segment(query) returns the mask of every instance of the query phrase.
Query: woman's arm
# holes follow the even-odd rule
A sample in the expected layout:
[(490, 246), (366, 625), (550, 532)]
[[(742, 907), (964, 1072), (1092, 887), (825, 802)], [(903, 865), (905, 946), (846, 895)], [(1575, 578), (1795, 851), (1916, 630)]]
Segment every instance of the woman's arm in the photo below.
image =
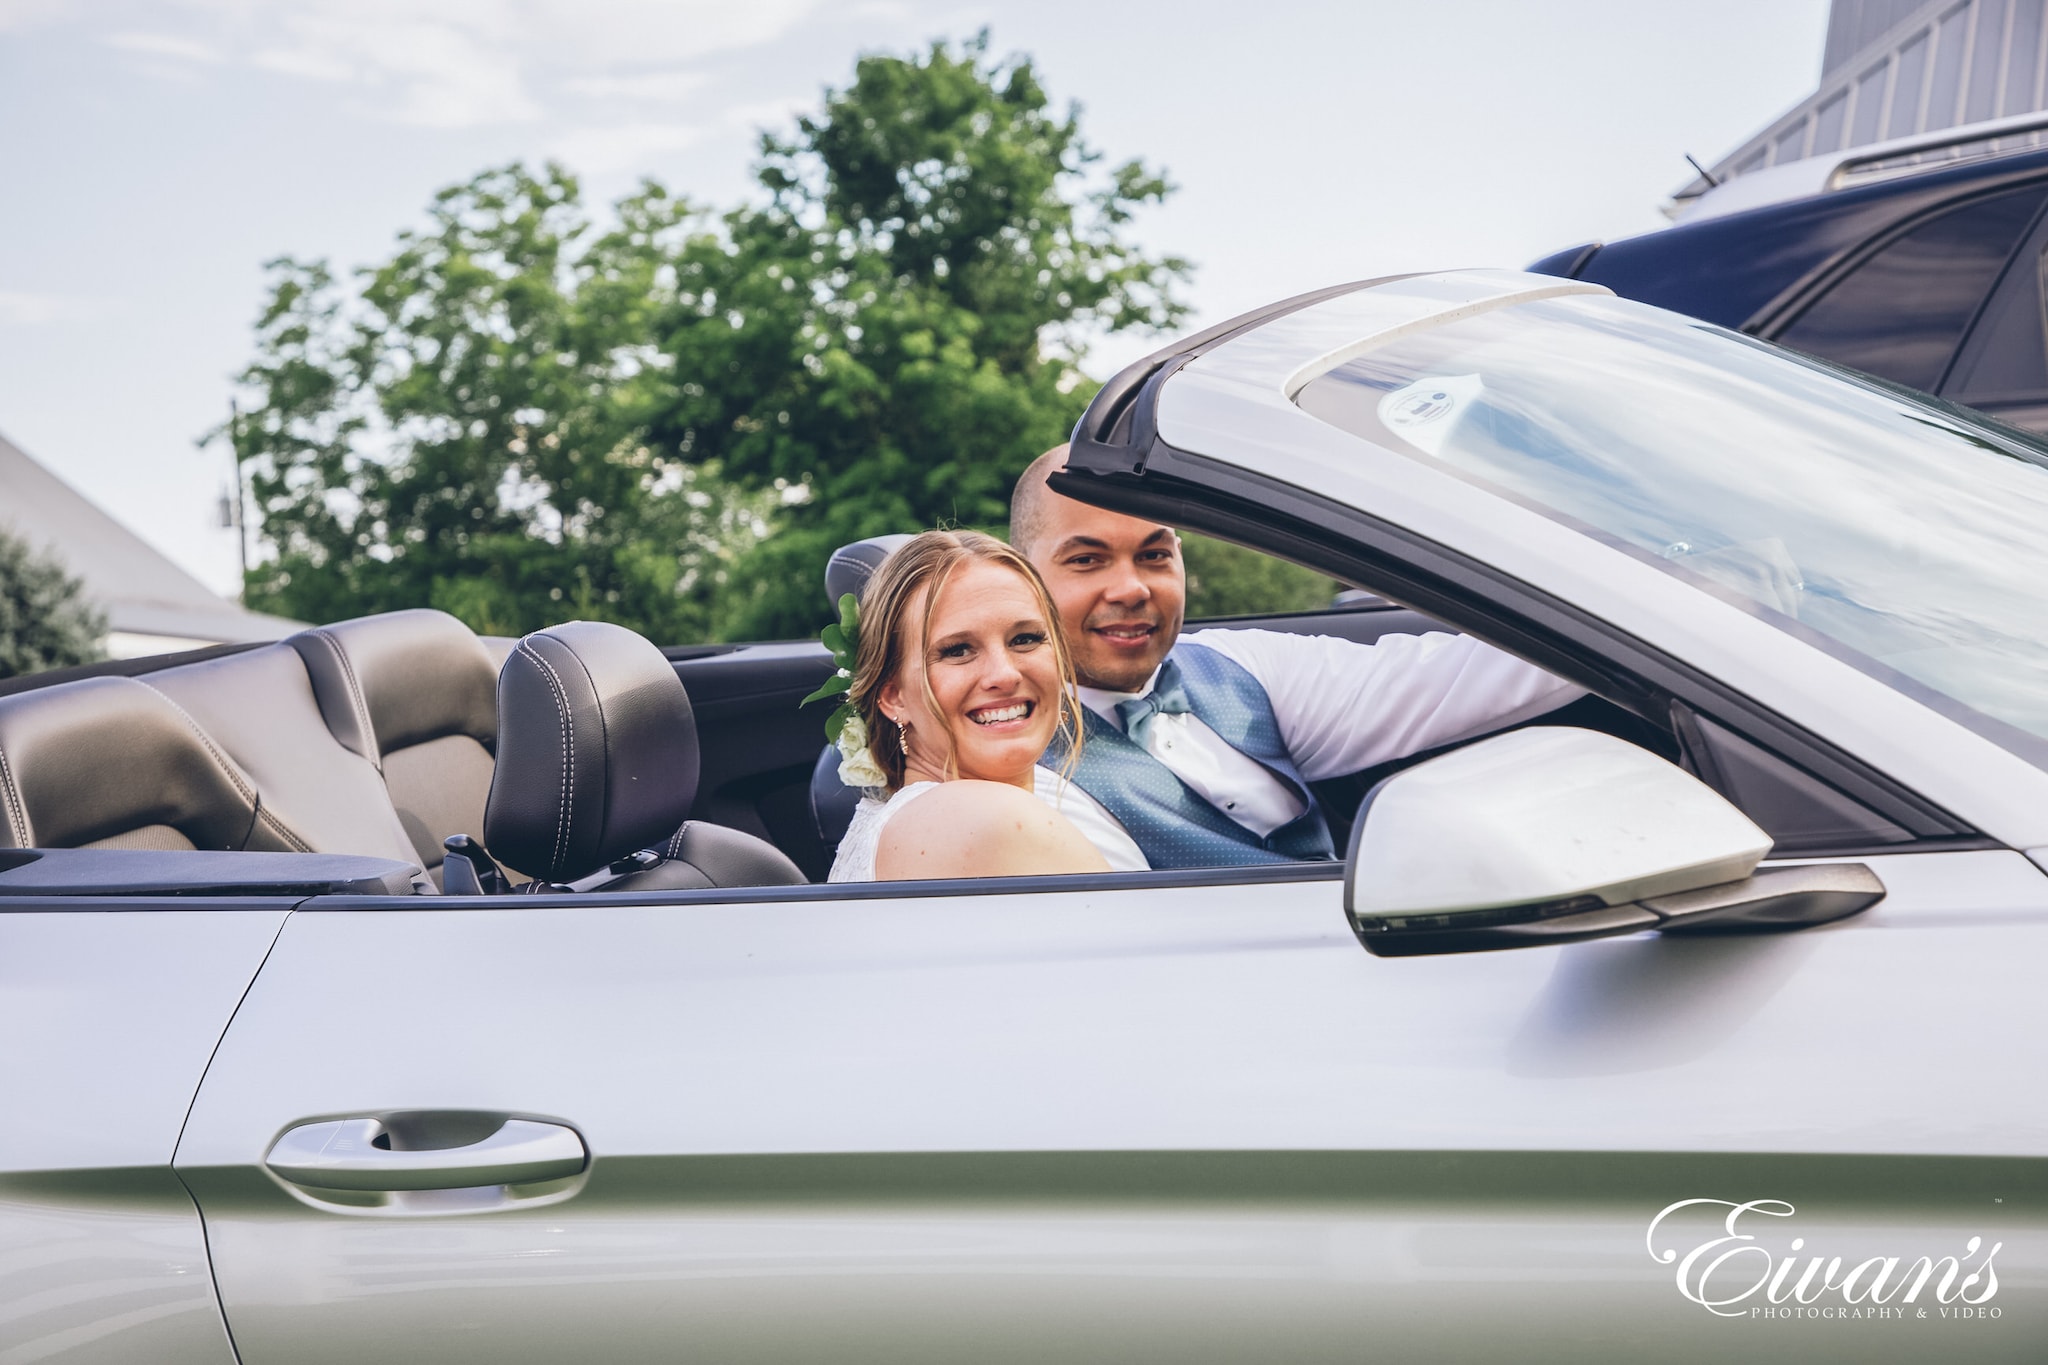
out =
[(1110, 870), (1101, 853), (1071, 823), (1027, 791), (1004, 784), (973, 780), (945, 782), (906, 805), (884, 825), (876, 860), (876, 876), (882, 880), (1029, 875)]

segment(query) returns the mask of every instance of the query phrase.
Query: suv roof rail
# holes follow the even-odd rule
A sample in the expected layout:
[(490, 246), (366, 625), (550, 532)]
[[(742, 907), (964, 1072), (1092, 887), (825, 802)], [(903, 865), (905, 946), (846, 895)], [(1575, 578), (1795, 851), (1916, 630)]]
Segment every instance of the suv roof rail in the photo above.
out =
[(1675, 221), (1712, 217), (1824, 193), (1848, 189), (1965, 162), (2021, 152), (2048, 145), (2048, 109), (1910, 135), (1750, 171), (1705, 189), (1701, 180), (1692, 181), (1664, 206), (1665, 216)]
[[(2026, 148), (1995, 145), (2008, 138), (2048, 130), (2048, 111), (2036, 111), (1989, 121), (1903, 137), (1841, 157), (1823, 185), (1831, 191), (1911, 173), (1925, 167), (1990, 156)], [(2037, 139), (2029, 139), (2027, 147), (2041, 145)]]

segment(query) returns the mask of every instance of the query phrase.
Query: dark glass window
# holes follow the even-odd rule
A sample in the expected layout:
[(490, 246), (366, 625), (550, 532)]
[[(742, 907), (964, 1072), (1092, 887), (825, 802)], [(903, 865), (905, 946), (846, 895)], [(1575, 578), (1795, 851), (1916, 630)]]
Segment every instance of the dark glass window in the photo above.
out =
[(1946, 396), (1974, 406), (1998, 409), (2013, 403), (2039, 403), (2048, 399), (2048, 309), (2044, 309), (2043, 273), (2048, 270), (2048, 258), (2038, 240), (2009, 267), (1960, 356), (1956, 369), (1943, 391)]
[(1915, 228), (1884, 247), (1826, 293), (1774, 339), (1789, 346), (1887, 379), (1930, 390), (1940, 379), (1968, 323), (2037, 210), (2048, 187), (2034, 186), (1960, 206)]

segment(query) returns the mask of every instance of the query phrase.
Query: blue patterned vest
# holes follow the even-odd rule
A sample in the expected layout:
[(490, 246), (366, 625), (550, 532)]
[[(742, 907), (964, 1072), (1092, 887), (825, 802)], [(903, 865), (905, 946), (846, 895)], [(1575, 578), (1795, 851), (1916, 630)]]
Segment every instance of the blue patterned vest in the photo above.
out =
[[(1121, 822), (1153, 869), (1188, 868), (1331, 859), (1334, 855), (1330, 832), (1313, 794), (1288, 754), (1266, 691), (1246, 669), (1213, 649), (1182, 643), (1172, 651), (1192, 713), (1231, 746), (1269, 769), (1306, 802), (1305, 813), (1263, 838), (1214, 807), (1114, 724), (1082, 707), (1085, 740), (1071, 779)], [(1065, 747), (1057, 743), (1041, 762), (1057, 771), (1065, 761)]]

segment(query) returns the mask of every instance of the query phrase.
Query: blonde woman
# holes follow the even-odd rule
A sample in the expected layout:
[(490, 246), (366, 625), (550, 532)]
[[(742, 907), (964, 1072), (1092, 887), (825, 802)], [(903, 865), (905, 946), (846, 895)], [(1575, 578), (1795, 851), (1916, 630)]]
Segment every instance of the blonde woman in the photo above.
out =
[(891, 554), (863, 592), (848, 700), (868, 744), (848, 765), (871, 786), (839, 848), (829, 879), (835, 882), (1107, 871), (1107, 860), (1038, 791), (1037, 764), (1057, 734), (1075, 735), (1072, 668), (1053, 605), (1033, 568), (1007, 544), (979, 533), (937, 531), (921, 534)]

